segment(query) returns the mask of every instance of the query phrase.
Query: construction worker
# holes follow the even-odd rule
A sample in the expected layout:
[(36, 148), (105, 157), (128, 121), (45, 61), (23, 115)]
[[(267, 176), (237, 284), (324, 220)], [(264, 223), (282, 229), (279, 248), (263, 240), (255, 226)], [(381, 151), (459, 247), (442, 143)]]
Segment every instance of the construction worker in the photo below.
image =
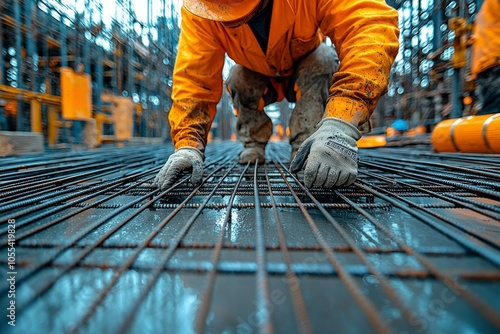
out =
[(472, 57), (471, 74), (476, 83), (476, 92), (479, 102), (482, 106), (477, 115), (491, 114), (500, 112), (500, 0), (485, 0), (480, 9), (476, 17), (473, 32)]
[[(386, 92), (390, 68), (398, 51), (398, 13), (381, 0), (183, 0), (182, 17), (178, 53), (174, 71), (172, 96), (173, 102), (169, 117), (175, 150), (157, 176), (154, 183), (163, 189), (169, 187), (186, 171), (192, 171), (191, 184), (200, 184), (203, 174), (202, 164), (207, 137), (223, 87), (222, 70), (226, 53), (237, 64), (231, 69), (227, 83), (238, 116), (237, 131), (244, 148), (238, 158), (240, 163), (263, 163), (265, 159), (265, 147), (272, 133), (272, 121), (263, 111), (265, 105), (285, 99), (296, 104), (290, 119), (290, 142), (292, 149), (291, 172), (298, 172), (304, 167), (304, 185), (329, 188), (351, 184), (357, 176), (357, 141), (361, 135), (357, 128), (368, 122), (380, 96)], [(323, 43), (325, 36), (329, 37), (336, 49)]]

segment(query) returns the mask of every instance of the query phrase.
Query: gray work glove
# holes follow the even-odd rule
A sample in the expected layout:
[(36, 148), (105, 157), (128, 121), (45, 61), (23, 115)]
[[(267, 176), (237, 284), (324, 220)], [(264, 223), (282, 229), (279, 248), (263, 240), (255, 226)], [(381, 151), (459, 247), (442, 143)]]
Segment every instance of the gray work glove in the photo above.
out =
[(318, 128), (300, 147), (291, 164), (291, 170), (294, 174), (300, 171), (305, 163), (304, 176), (304, 183), (306, 187), (320, 187), (327, 188), (338, 187), (350, 184), (354, 182), (357, 176), (357, 147), (356, 142), (361, 136), (360, 132), (352, 125), (338, 118), (324, 118), (317, 126)]
[(191, 172), (192, 174), (190, 182), (195, 186), (199, 185), (201, 183), (203, 175), (203, 163), (204, 157), (202, 152), (196, 148), (188, 147), (184, 147), (175, 151), (169, 158), (157, 175), (152, 185), (158, 186), (162, 190), (166, 189), (172, 185), (181, 177), (184, 172)]

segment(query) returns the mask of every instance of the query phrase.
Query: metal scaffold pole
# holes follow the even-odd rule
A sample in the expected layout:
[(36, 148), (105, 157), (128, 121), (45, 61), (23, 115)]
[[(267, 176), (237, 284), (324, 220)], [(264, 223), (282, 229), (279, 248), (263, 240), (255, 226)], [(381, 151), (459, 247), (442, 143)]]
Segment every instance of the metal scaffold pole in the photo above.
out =
[(0, 84), (5, 84), (5, 74), (6, 76), (5, 68), (3, 52), (4, 46), (4, 38), (3, 17), (3, 10), (4, 8), (3, 3), (0, 3)]

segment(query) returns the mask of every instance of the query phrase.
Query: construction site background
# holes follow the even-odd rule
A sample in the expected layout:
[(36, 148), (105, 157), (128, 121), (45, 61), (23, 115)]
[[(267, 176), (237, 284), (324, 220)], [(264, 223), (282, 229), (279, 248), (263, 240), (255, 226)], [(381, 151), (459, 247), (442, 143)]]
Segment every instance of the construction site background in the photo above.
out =
[[(118, 1), (88, 0), (67, 1), (59, 0), (7, 0), (0, 3), (0, 130), (42, 133), (45, 144), (52, 146), (83, 144), (88, 147), (94, 147), (104, 142), (122, 141), (140, 137), (153, 137), (163, 141), (169, 141), (168, 113), (171, 105), (172, 72), (177, 50), (179, 31), (179, 0), (122, 0)], [(473, 82), (469, 80), (470, 66), (470, 43), (466, 43), (471, 33), (473, 20), (483, 0), (388, 0), (389, 4), (399, 10), (401, 34), (400, 52), (393, 66), (388, 93), (381, 100), (371, 119), (374, 134), (386, 134), (395, 120), (405, 120), (410, 128), (429, 133), (440, 120), (476, 114), (478, 108)], [(72, 107), (90, 102), (89, 117), (81, 118), (63, 112), (61, 75), (63, 67), (88, 76), (90, 92), (73, 94)], [(235, 139), (235, 121), (230, 100), (224, 93), (218, 107), (219, 111), (213, 124), (210, 139)], [(265, 108), (275, 124), (274, 140), (284, 140), (287, 136), (288, 119), (294, 104), (285, 102)], [(117, 105), (110, 100), (122, 100), (121, 109), (127, 104), (125, 124), (117, 124)], [(230, 67), (232, 62), (228, 59), (226, 68)]]

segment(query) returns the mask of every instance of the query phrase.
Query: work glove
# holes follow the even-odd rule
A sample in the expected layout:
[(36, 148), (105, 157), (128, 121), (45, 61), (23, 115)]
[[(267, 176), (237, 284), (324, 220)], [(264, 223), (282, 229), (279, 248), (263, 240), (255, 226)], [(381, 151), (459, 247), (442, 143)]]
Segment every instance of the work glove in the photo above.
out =
[(305, 163), (304, 174), (304, 183), (306, 187), (319, 187), (328, 188), (344, 186), (348, 185), (354, 182), (357, 176), (357, 147), (356, 142), (361, 136), (360, 132), (352, 125), (338, 118), (324, 118), (317, 126), (318, 128), (300, 147), (291, 164), (291, 172), (296, 173), (302, 169)]
[(204, 157), (202, 152), (196, 148), (188, 147), (184, 147), (175, 151), (169, 158), (157, 175), (153, 183), (156, 186), (163, 190), (168, 188), (172, 185), (182, 176), (184, 172), (190, 172), (192, 173), (190, 181), (193, 186), (197, 186), (201, 183), (203, 175), (203, 163)]

